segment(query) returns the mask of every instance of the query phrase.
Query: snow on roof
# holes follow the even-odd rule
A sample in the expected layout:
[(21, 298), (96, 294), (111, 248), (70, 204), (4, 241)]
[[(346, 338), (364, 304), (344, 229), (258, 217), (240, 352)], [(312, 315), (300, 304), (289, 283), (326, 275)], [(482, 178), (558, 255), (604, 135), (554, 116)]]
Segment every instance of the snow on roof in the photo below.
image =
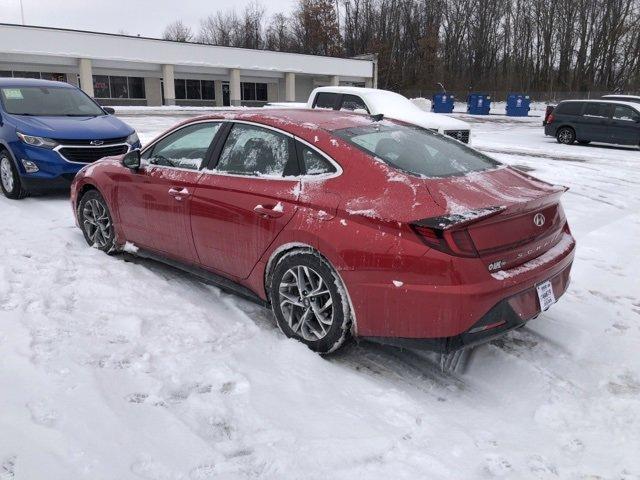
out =
[(585, 99), (581, 100), (579, 99), (565, 100), (559, 103), (581, 102), (588, 103), (605, 103), (618, 104), (628, 106), (638, 110), (638, 104), (630, 101), (617, 100), (613, 99), (603, 98), (598, 99)]

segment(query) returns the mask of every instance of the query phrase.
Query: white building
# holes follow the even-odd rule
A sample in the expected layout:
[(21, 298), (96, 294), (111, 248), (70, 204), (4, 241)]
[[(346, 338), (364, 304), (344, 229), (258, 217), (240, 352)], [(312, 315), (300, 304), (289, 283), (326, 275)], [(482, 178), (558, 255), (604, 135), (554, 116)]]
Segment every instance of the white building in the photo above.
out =
[(312, 89), (318, 86), (343, 84), (347, 85), (376, 86), (377, 67), (374, 58), (338, 58), (178, 42), (131, 36), (42, 27), (0, 24), (0, 76), (28, 77), (61, 80), (77, 85), (104, 105), (242, 105), (254, 106), (277, 101), (306, 101)]

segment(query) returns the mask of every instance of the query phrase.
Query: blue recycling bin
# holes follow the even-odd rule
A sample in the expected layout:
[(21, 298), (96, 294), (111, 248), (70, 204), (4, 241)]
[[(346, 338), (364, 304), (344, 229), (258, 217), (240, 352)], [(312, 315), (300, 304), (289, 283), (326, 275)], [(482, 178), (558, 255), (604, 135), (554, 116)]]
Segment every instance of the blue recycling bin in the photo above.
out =
[(507, 116), (518, 117), (527, 117), (530, 109), (530, 99), (529, 95), (513, 93), (507, 96), (506, 113)]
[(454, 108), (454, 104), (455, 98), (453, 94), (443, 93), (433, 94), (432, 101), (432, 106), (431, 110), (435, 113), (452, 113)]
[(486, 94), (476, 93), (472, 93), (468, 95), (467, 102), (467, 113), (475, 115), (489, 115), (491, 103), (491, 96)]

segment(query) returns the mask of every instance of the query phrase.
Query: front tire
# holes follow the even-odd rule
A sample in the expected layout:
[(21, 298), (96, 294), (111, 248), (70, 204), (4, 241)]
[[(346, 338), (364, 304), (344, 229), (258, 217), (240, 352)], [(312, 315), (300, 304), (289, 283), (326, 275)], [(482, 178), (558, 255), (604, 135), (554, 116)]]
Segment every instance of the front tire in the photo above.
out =
[(16, 200), (21, 199), (27, 196), (28, 192), (23, 188), (18, 171), (8, 152), (3, 149), (0, 152), (0, 187), (3, 193), (7, 198)]
[(96, 190), (88, 190), (82, 197), (79, 203), (77, 212), (78, 218), (78, 222), (82, 229), (85, 240), (89, 245), (109, 254), (114, 253), (116, 249), (115, 238), (115, 231), (110, 213), (106, 202), (100, 193)]
[(340, 279), (327, 262), (319, 255), (310, 251), (296, 251), (284, 255), (276, 264), (270, 283), (270, 298), (274, 314), (279, 327), (287, 337), (294, 338), (308, 346), (311, 350), (323, 354), (333, 352), (342, 346), (348, 337), (351, 324), (351, 313), (345, 289)]
[(556, 133), (556, 138), (558, 142), (562, 144), (569, 145), (573, 144), (576, 139), (576, 135), (574, 130), (569, 127), (561, 127)]

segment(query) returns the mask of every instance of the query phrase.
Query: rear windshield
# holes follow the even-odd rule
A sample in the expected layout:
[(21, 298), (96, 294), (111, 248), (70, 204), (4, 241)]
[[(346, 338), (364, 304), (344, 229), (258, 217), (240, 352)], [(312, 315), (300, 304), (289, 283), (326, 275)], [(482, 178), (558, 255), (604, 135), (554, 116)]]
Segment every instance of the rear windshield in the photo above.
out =
[(391, 124), (376, 124), (368, 126), (343, 129), (332, 132), (368, 153), (382, 160), (391, 166), (414, 175), (428, 177), (442, 177), (457, 176), (496, 168), (501, 164), (455, 140), (443, 136), (417, 127), (406, 126)]
[(11, 114), (39, 116), (96, 116), (105, 114), (92, 100), (83, 93), (75, 88), (53, 87), (42, 87), (31, 86), (27, 87), (6, 87), (0, 88), (0, 98), (6, 112)]

